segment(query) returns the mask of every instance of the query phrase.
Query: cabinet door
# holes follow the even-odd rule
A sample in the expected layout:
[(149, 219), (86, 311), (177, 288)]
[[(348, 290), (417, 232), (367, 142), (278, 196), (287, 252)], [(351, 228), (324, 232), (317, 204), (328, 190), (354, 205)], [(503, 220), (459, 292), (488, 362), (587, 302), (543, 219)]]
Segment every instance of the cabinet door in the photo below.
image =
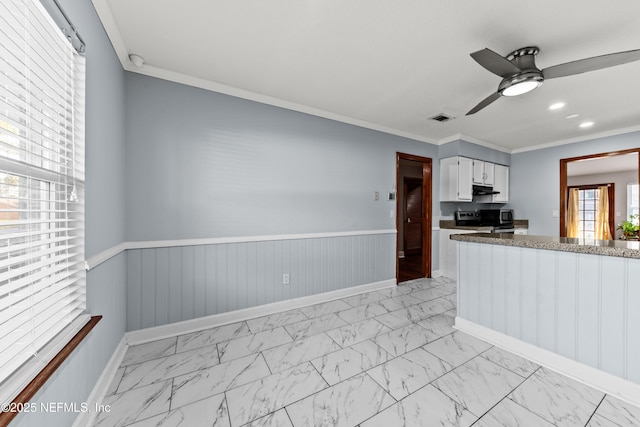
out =
[(458, 160), (458, 189), (457, 193), (459, 201), (471, 201), (473, 197), (472, 188), (472, 180), (474, 169), (474, 160), (469, 158), (459, 157)]
[(472, 160), (473, 164), (473, 184), (477, 184), (482, 185), (484, 184), (484, 162), (479, 160)]
[(499, 191), (499, 194), (493, 195), (493, 202), (500, 203), (507, 203), (509, 200), (509, 167), (500, 165), (495, 165), (495, 181), (493, 187), (495, 191)]
[(490, 186), (494, 185), (494, 176), (495, 164), (488, 162), (484, 162), (484, 184)]

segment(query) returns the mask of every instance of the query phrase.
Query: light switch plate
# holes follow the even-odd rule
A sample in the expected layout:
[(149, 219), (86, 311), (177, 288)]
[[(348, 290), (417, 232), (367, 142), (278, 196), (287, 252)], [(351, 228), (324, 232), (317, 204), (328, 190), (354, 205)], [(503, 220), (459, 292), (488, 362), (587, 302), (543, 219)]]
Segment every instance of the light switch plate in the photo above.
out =
[(552, 217), (554, 218), (558, 218), (559, 216), (559, 211), (557, 210), (553, 210), (552, 213)]

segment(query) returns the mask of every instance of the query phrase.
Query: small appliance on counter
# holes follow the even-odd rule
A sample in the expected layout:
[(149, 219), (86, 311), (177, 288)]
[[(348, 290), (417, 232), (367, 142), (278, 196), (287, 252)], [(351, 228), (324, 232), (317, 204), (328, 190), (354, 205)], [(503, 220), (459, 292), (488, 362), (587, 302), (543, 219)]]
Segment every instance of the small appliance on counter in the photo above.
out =
[(488, 210), (470, 211), (459, 211), (455, 212), (456, 226), (475, 226), (482, 227), (491, 226), (491, 233), (498, 233), (513, 234), (515, 231), (513, 220), (513, 210), (509, 209), (486, 209)]

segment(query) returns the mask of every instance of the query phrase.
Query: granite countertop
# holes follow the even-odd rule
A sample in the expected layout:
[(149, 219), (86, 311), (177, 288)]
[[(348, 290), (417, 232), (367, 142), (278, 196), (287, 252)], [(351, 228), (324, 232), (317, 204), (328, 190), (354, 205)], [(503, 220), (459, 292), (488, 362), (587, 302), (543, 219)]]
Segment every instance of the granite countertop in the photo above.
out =
[(538, 249), (570, 252), (619, 257), (640, 259), (640, 242), (636, 241), (610, 240), (592, 240), (562, 237), (506, 234), (477, 233), (473, 234), (464, 234), (450, 235), (452, 240), (467, 242), (481, 243)]
[[(490, 226), (457, 226), (455, 220), (440, 220), (439, 225), (441, 229), (453, 229), (468, 230), (485, 231), (489, 232), (493, 228)], [(521, 228), (528, 229), (528, 220), (518, 219), (514, 219), (514, 228)]]

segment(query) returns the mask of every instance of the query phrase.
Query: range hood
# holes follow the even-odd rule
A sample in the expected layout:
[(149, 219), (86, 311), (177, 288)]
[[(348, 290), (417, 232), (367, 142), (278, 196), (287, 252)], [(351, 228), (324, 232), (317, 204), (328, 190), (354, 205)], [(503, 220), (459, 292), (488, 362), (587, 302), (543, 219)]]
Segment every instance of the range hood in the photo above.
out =
[(493, 187), (489, 186), (473, 185), (472, 188), (473, 193), (472, 191), (473, 196), (482, 196), (499, 194), (501, 192), (497, 191), (494, 191)]

